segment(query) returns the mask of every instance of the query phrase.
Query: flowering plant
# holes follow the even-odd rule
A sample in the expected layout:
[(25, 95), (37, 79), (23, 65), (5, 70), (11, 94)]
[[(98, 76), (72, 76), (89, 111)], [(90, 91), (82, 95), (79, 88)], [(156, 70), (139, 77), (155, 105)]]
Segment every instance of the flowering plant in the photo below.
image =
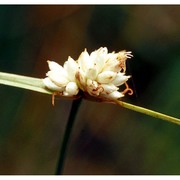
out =
[[(93, 51), (90, 55), (86, 49), (81, 54), (77, 60), (73, 60), (70, 56), (63, 66), (62, 66), (57, 63), (52, 61), (48, 61), (49, 68), (50, 70), (46, 73), (47, 77), (42, 79), (29, 77), (7, 73), (0, 72), (0, 84), (18, 87), (52, 95), (52, 103), (54, 106), (54, 99), (55, 95), (58, 95), (71, 98), (72, 99), (79, 99), (73, 102), (68, 122), (66, 127), (59, 158), (56, 174), (61, 174), (62, 172), (66, 149), (75, 117), (82, 98), (97, 101), (110, 102), (135, 111), (151, 116), (164, 120), (178, 124), (180, 124), (180, 119), (141, 107), (118, 100), (122, 97), (127, 93), (132, 96), (133, 92), (132, 89), (128, 87), (127, 81), (131, 76), (125, 75), (126, 69), (126, 59), (133, 57), (130, 51), (121, 51), (117, 53), (113, 52), (109, 54), (106, 47)], [(124, 84), (126, 88), (122, 91), (119, 91), (119, 86)]]
[[(126, 68), (126, 60), (134, 56), (129, 51), (121, 51), (117, 53), (113, 52), (109, 53), (106, 47), (102, 48), (102, 47), (96, 50), (89, 54), (86, 49), (82, 52), (77, 60), (73, 60), (70, 56), (63, 66), (62, 66), (57, 63), (52, 61), (48, 61), (50, 71), (46, 73), (47, 77), (42, 79), (13, 74), (8, 73), (0, 72), (0, 84), (12, 86), (52, 95), (52, 104), (54, 104), (54, 99), (55, 95), (59, 95), (64, 97), (68, 97), (72, 99), (84, 98), (90, 100), (97, 101), (110, 102), (135, 111), (151, 116), (164, 120), (178, 124), (180, 124), (180, 120), (176, 118), (144, 108), (124, 102), (120, 101), (120, 98), (124, 96), (128, 92), (129, 96), (133, 94), (132, 89), (128, 87), (127, 80), (131, 77), (126, 75), (125, 76)], [(120, 92), (118, 87), (124, 84), (126, 88)]]
[[(46, 87), (52, 91), (54, 95), (59, 95), (69, 97), (77, 97), (81, 94), (86, 98), (96, 98), (96, 100), (105, 101), (111, 101), (116, 100), (124, 96), (125, 93), (129, 92), (130, 96), (134, 92), (129, 87), (126, 81), (131, 77), (125, 75), (126, 69), (126, 60), (134, 56), (130, 53), (132, 52), (121, 51), (117, 53), (113, 52), (109, 54), (106, 47), (102, 48), (102, 47), (94, 51), (89, 55), (86, 49), (84, 50), (76, 61), (69, 56), (68, 59), (62, 66), (57, 63), (53, 61), (48, 61), (50, 71), (47, 72), (47, 76), (43, 81)], [(125, 84), (126, 88), (123, 92), (119, 92), (119, 85)], [(53, 105), (54, 103), (54, 97), (53, 99)], [(81, 91), (82, 93), (78, 93)]]

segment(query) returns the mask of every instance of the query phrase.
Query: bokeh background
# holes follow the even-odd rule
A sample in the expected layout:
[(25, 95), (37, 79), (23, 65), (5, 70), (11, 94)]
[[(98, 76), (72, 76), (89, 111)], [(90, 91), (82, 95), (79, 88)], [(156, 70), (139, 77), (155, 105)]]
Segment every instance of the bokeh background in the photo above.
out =
[[(108, 47), (109, 51), (119, 51), (124, 49), (133, 51), (134, 58), (127, 61), (127, 74), (133, 75), (129, 82), (130, 86), (134, 91), (134, 95), (123, 98), (124, 101), (148, 108), (180, 118), (180, 48), (180, 6), (176, 5), (168, 6), (158, 5), (154, 6), (145, 5), (31, 5), (0, 5), (0, 71), (41, 78), (45, 78), (45, 74), (48, 70), (47, 60), (53, 60), (61, 64), (70, 56), (76, 60), (85, 47), (90, 52), (101, 47)], [(108, 174), (112, 175), (155, 174), (180, 174), (180, 130), (179, 126), (109, 104), (100, 104), (95, 102), (83, 101), (78, 114), (67, 153), (64, 170), (64, 174), (69, 175), (82, 174), (101, 175)], [(50, 175), (55, 173), (56, 166), (64, 132), (71, 106), (72, 100), (56, 99), (54, 108), (51, 104), (51, 96), (8, 86), (0, 85), (0, 174), (30, 175)]]

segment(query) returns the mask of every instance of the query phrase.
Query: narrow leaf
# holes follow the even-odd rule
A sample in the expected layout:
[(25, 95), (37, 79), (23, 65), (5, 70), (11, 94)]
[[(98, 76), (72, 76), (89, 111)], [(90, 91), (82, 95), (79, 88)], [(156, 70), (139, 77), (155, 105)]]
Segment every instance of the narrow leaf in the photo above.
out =
[[(46, 88), (42, 80), (43, 79), (30, 77), (19, 75), (13, 74), (0, 72), (0, 84), (12, 86), (16, 87), (30, 90), (42, 93), (48, 94), (52, 94), (54, 92), (52, 92), (47, 89)], [(115, 103), (125, 108), (141, 113), (154, 117), (160, 119), (170, 122), (180, 125), (180, 119), (170, 116), (164, 114), (151, 110), (138, 106), (121, 101), (116, 100)]]
[(0, 72), (0, 84), (12, 86), (21, 88), (30, 90), (39, 92), (48, 94), (52, 94), (52, 92), (46, 89), (44, 84), (43, 83), (42, 79), (38, 78), (34, 78), (20, 75), (18, 75), (7, 73)]

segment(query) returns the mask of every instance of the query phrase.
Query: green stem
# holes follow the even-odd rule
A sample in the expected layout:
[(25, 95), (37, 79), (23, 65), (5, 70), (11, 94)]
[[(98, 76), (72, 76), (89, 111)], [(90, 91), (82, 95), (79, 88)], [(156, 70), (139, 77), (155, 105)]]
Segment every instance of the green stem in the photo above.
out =
[(13, 74), (0, 72), (0, 84), (12, 86), (16, 87), (30, 90), (34, 91), (48, 94), (52, 94), (52, 92), (46, 89), (44, 84), (42, 80), (43, 79), (30, 77), (19, 75)]
[(179, 125), (180, 125), (180, 119), (170, 116), (164, 114), (151, 110), (145, 108), (130, 104), (125, 102), (119, 101), (118, 100), (114, 102), (117, 102), (115, 103), (125, 108), (141, 113), (157, 118), (170, 122), (175, 123)]
[(56, 171), (56, 175), (60, 175), (62, 174), (64, 162), (67, 151), (67, 147), (69, 140), (72, 130), (73, 125), (78, 111), (80, 105), (82, 100), (81, 98), (78, 99), (73, 101), (70, 114), (68, 120), (65, 131), (63, 140), (62, 145), (60, 150), (60, 154), (57, 167)]
[[(0, 72), (0, 84), (6, 85), (13, 86), (30, 90), (48, 94), (52, 94), (52, 92), (51, 91), (46, 89), (45, 85), (43, 83), (42, 79), (29, 77), (25, 76), (18, 75), (7, 73)], [(180, 119), (169, 116), (161, 113), (157, 112), (144, 108), (134, 105), (125, 102), (119, 101), (115, 101), (116, 104), (121, 105), (121, 106), (147, 115), (164, 120), (170, 122), (175, 123), (179, 125), (180, 123)]]

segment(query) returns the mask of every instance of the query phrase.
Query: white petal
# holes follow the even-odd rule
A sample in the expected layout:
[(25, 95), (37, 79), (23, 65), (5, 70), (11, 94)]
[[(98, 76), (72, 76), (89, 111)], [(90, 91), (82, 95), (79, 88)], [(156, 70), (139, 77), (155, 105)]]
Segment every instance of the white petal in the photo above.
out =
[(102, 47), (98, 49), (98, 53), (99, 52), (106, 55), (108, 54), (108, 50), (107, 47), (102, 48)]
[(89, 68), (86, 73), (86, 77), (89, 79), (95, 80), (97, 76), (97, 72), (98, 73), (96, 69), (97, 68)]
[(108, 71), (104, 71), (98, 75), (97, 80), (99, 83), (110, 83), (113, 79), (114, 81), (115, 76), (116, 78), (117, 73), (116, 72)]
[(57, 63), (53, 61), (47, 61), (48, 63), (49, 69), (52, 70), (58, 70), (56, 71), (60, 70), (59, 71), (63, 70), (63, 67)]
[(99, 74), (101, 72), (104, 66), (105, 62), (107, 58), (107, 48), (99, 48), (99, 49), (95, 51), (90, 54), (90, 58), (93, 62), (96, 67), (96, 68)]
[(90, 63), (89, 59), (89, 55), (86, 49), (85, 48), (84, 52), (82, 52), (78, 59), (78, 63), (81, 69), (85, 72), (89, 66), (88, 64)]
[(115, 78), (112, 82), (115, 86), (119, 86), (125, 83), (130, 77), (131, 76), (125, 76), (124, 73), (119, 72)]
[(56, 85), (64, 87), (62, 86), (66, 86), (69, 81), (68, 80), (64, 75), (65, 74), (60, 73), (62, 72), (56, 71), (50, 71), (47, 73), (48, 77), (52, 80), (50, 81), (53, 81)]
[(67, 71), (60, 65), (57, 63), (53, 61), (47, 61), (49, 66), (49, 69), (52, 71), (58, 71), (62, 74), (64, 75), (62, 76), (68, 77)]
[(76, 61), (75, 61), (70, 57), (68, 57), (68, 59), (64, 64), (64, 69), (67, 71), (68, 75), (68, 79), (71, 81), (75, 81), (75, 75), (78, 70), (78, 65)]
[(48, 78), (43, 79), (43, 82), (47, 88), (53, 91), (57, 91), (61, 92), (65, 89), (62, 87), (60, 87), (55, 84), (47, 77)]
[(66, 87), (65, 91), (69, 94), (69, 96), (77, 95), (77, 94), (79, 90), (79, 89), (76, 83), (74, 82), (69, 82)]
[(98, 50), (94, 51), (90, 54), (90, 57), (89, 57), (92, 62), (95, 63), (96, 58), (98, 54), (97, 51)]
[(78, 85), (79, 88), (84, 91), (86, 88), (86, 80), (87, 80), (85, 76), (85, 74), (80, 68), (79, 71), (76, 73), (75, 78), (76, 76), (76, 81)]
[(107, 95), (104, 95), (104, 97), (111, 99), (118, 99), (124, 96), (121, 92), (117, 91), (115, 91)]
[(119, 61), (117, 59), (117, 54), (111, 53), (109, 54), (108, 55), (108, 59), (105, 64), (103, 68), (103, 71), (112, 71), (117, 72), (121, 69), (118, 68), (117, 70), (118, 64), (119, 66)]
[(113, 84), (101, 84), (101, 87), (103, 87), (103, 91), (102, 94), (109, 94), (113, 92), (118, 90), (118, 88)]

